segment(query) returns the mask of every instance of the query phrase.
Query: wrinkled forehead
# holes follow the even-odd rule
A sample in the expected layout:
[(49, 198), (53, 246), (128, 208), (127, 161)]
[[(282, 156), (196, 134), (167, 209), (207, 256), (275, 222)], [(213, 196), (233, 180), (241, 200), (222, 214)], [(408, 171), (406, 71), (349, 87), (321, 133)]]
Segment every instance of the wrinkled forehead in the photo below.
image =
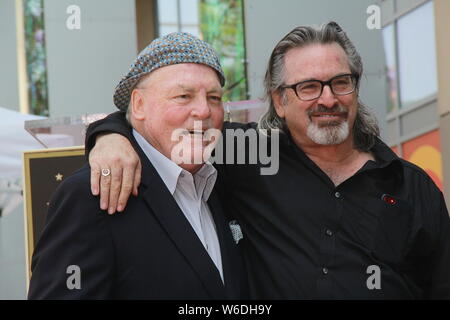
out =
[(350, 67), (348, 58), (343, 48), (338, 43), (335, 42), (327, 44), (310, 44), (305, 46), (293, 48), (287, 51), (284, 60), (284, 72), (286, 80), (295, 81), (300, 81), (310, 79), (326, 80), (336, 75), (350, 72)]

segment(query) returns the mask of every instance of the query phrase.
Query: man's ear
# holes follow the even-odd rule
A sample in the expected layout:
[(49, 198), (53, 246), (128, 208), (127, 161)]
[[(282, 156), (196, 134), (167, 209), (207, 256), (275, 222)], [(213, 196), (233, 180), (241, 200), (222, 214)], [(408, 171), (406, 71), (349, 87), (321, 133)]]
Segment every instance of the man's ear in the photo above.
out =
[(145, 104), (145, 97), (143, 93), (143, 92), (138, 89), (134, 89), (132, 92), (130, 99), (131, 103), (131, 113), (133, 117), (137, 120), (144, 120), (145, 118), (145, 114), (144, 110)]
[(271, 94), (273, 102), (277, 115), (281, 118), (285, 118), (285, 109), (284, 107), (282, 93), (278, 90)]

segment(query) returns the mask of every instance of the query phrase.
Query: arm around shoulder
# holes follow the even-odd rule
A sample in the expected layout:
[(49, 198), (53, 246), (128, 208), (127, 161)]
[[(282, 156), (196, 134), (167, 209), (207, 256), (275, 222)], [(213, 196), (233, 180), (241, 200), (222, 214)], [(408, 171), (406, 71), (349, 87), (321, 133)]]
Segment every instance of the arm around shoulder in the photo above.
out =
[(112, 133), (116, 133), (120, 134), (124, 136), (129, 140), (131, 139), (131, 128), (126, 119), (124, 112), (119, 111), (110, 114), (105, 118), (94, 122), (90, 124), (86, 132), (86, 137), (85, 144), (87, 155), (92, 149), (96, 143), (96, 139), (99, 134)]

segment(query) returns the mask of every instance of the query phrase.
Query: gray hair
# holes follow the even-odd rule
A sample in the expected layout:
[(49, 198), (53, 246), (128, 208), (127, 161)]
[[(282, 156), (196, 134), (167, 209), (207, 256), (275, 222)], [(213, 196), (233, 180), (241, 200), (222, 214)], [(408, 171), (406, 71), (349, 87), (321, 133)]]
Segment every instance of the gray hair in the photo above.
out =
[[(142, 88), (146, 83), (147, 85), (148, 80), (150, 77), (150, 73), (146, 73), (148, 74), (143, 75), (134, 86), (130, 91), (132, 93), (133, 90), (136, 89)], [(125, 117), (129, 125), (132, 125), (131, 120), (132, 106), (132, 102), (130, 97), (129, 101), (128, 106), (125, 112)]]
[[(287, 34), (275, 47), (270, 57), (264, 81), (265, 91), (265, 98), (269, 103), (269, 108), (259, 121), (258, 128), (267, 130), (278, 129), (282, 131), (287, 130), (285, 120), (279, 117), (275, 109), (272, 94), (277, 91), (281, 94), (282, 102), (286, 104), (286, 98), (285, 91), (281, 88), (284, 84), (285, 70), (285, 55), (290, 49), (304, 47), (313, 44), (325, 44), (336, 43), (340, 45), (346, 54), (351, 72), (357, 77), (358, 81), (356, 90), (359, 91), (359, 80), (363, 72), (363, 67), (362, 60), (355, 47), (341, 27), (335, 22), (330, 22), (323, 25), (319, 28), (304, 26), (297, 27)], [(369, 108), (362, 104), (358, 98), (358, 110), (353, 130), (355, 147), (360, 150), (367, 151), (372, 148), (379, 134), (379, 128), (376, 118)]]
[(131, 111), (132, 107), (131, 109), (132, 104), (131, 99), (128, 106), (128, 107), (125, 114), (125, 117), (129, 125), (132, 125), (131, 120)]

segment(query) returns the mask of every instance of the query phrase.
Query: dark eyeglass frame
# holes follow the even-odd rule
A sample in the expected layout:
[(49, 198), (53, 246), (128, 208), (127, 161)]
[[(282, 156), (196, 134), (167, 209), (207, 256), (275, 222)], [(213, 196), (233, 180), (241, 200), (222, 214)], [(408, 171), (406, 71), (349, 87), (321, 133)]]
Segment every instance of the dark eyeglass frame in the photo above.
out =
[[(328, 85), (333, 94), (337, 96), (342, 96), (350, 94), (354, 92), (357, 86), (359, 79), (358, 75), (351, 73), (347, 73), (349, 74), (344, 74), (338, 75), (332, 78), (327, 81), (316, 80), (316, 79), (302, 81), (289, 85), (281, 86), (282, 89), (290, 89), (294, 90), (295, 93), (298, 98), (303, 101), (311, 101), (317, 99), (322, 95), (324, 86)], [(321, 89), (319, 94), (317, 97), (309, 99), (301, 99), (297, 91), (297, 87), (302, 84), (306, 83), (310, 83), (311, 82), (320, 83), (321, 85)], [(349, 75), (353, 84), (353, 87), (351, 91), (344, 93), (335, 93), (331, 84), (336, 79), (341, 77), (345, 77)]]

